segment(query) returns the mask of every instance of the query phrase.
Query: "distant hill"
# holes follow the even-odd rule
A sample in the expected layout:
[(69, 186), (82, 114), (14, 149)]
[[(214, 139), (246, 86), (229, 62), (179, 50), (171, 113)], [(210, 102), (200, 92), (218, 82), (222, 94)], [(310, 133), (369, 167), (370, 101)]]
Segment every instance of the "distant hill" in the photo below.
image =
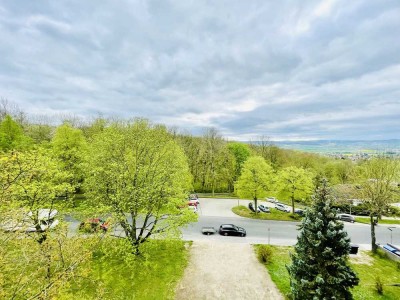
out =
[(271, 141), (271, 143), (281, 148), (288, 149), (295, 149), (297, 150), (315, 153), (322, 153), (326, 154), (331, 153), (352, 154), (361, 153), (382, 153), (400, 155), (400, 139), (393, 139), (391, 140), (374, 140), (370, 141), (352, 140), (325, 140), (303, 141)]

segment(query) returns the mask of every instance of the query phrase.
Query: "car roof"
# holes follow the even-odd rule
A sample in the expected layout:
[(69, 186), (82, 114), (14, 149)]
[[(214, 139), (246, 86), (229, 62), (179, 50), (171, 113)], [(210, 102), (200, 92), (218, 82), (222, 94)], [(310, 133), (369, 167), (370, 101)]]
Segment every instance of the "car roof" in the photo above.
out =
[(237, 227), (235, 225), (231, 224), (222, 224), (221, 227)]

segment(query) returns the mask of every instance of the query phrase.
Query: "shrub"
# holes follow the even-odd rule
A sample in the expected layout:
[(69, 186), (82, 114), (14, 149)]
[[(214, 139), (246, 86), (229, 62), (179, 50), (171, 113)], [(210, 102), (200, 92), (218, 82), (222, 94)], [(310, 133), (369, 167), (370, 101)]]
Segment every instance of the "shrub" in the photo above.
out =
[(375, 278), (375, 287), (378, 294), (381, 295), (383, 294), (383, 284), (379, 276)]
[(272, 250), (270, 246), (268, 245), (260, 245), (258, 249), (258, 258), (261, 262), (265, 264), (270, 262), (270, 261), (272, 257)]

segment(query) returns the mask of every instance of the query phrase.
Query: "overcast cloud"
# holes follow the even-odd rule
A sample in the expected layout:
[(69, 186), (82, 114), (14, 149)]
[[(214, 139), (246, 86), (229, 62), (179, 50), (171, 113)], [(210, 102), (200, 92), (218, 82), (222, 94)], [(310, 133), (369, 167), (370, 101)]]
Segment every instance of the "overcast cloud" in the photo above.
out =
[(358, 0), (296, 1), (241, 1), (237, 0), (181, 1), (64, 1), (0, 0), (0, 97), (16, 103), (29, 114), (73, 114), (84, 117), (97, 116), (143, 117), (200, 135), (204, 127), (216, 127), (226, 138), (242, 140), (254, 139), (261, 135), (280, 140), (291, 139), (383, 139), (400, 138), (400, 4), (398, 0), (362, 1)]

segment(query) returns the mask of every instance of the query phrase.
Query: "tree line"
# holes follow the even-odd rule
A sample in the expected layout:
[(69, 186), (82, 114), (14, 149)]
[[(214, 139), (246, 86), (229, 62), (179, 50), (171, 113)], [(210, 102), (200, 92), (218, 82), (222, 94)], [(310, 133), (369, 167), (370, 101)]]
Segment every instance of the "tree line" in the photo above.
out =
[[(202, 136), (194, 136), (142, 119), (127, 121), (98, 118), (86, 123), (71, 119), (57, 126), (46, 123), (30, 123), (22, 113), (3, 110), (0, 114), (0, 223), (10, 220), (18, 222), (25, 218), (27, 212), (31, 212), (30, 219), (36, 229), (27, 239), (20, 234), (0, 234), (0, 297), (14, 294), (16, 298), (51, 298), (57, 286), (61, 286), (73, 276), (82, 276), (76, 269), (88, 259), (101, 238), (95, 237), (83, 240), (78, 237), (68, 238), (68, 227), (66, 223), (53, 233), (42, 230), (38, 212), (41, 208), (53, 208), (65, 212), (80, 214), (80, 218), (102, 214), (111, 214), (113, 223), (122, 227), (124, 234), (124, 252), (136, 256), (142, 255), (142, 246), (151, 236), (176, 237), (181, 226), (196, 220), (196, 216), (186, 208), (187, 195), (193, 191), (215, 193), (220, 192), (237, 193), (241, 198), (261, 199), (270, 193), (291, 201), (293, 212), (295, 201), (312, 202), (311, 194), (322, 178), (326, 178), (334, 185), (352, 185), (355, 189), (355, 193), (368, 207), (370, 213), (372, 249), (376, 250), (374, 227), (391, 202), (399, 197), (399, 161), (382, 157), (356, 163), (290, 150), (280, 149), (263, 136), (257, 141), (246, 143), (227, 141), (214, 129), (207, 129)], [(36, 271), (36, 288), (23, 289), (31, 284), (25, 273)], [(10, 278), (20, 278), (20, 281), (10, 282)], [(19, 261), (19, 268), (14, 268), (15, 261)]]

